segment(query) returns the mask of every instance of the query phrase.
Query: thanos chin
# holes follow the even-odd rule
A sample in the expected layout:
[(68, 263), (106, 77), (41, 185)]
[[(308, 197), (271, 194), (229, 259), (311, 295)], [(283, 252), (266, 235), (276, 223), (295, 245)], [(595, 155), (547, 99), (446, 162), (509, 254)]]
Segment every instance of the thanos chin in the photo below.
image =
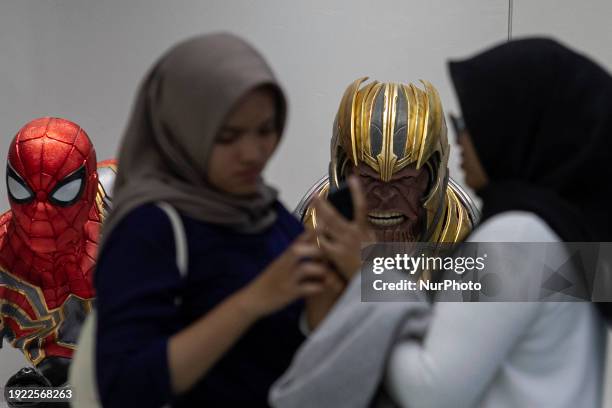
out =
[(338, 188), (348, 175), (354, 174), (359, 177), (366, 197), (369, 221), (375, 231), (378, 242), (411, 242), (454, 243), (462, 241), (478, 221), (479, 213), (469, 195), (449, 177), (448, 166), (450, 148), (447, 137), (447, 128), (438, 92), (428, 81), (422, 81), (422, 87), (409, 84), (373, 81), (368, 83), (367, 77), (358, 79), (348, 86), (342, 98), (334, 121), (329, 172), (310, 189), (297, 207), (296, 212), (304, 224), (315, 229), (317, 225), (317, 214), (311, 203), (316, 195), (326, 197), (329, 191)]

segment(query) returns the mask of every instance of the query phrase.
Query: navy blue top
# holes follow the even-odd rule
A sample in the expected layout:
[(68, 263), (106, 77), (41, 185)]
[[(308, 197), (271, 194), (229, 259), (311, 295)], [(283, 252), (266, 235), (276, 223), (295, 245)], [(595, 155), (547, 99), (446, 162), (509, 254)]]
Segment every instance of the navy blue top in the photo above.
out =
[[(99, 393), (104, 407), (160, 407), (169, 402), (176, 406), (267, 406), (267, 394), (271, 385), (287, 368), (295, 351), (303, 340), (297, 324), (303, 303), (297, 302), (282, 310), (258, 321), (206, 374), (190, 391), (175, 397), (171, 390), (167, 350), (168, 338), (201, 317), (230, 295), (246, 285), (272, 261), (283, 252), (302, 230), (302, 226), (281, 204), (276, 203), (278, 218), (270, 228), (258, 234), (243, 234), (182, 215), (188, 242), (188, 276), (182, 281), (176, 263), (174, 236), (169, 217), (154, 204), (144, 205), (129, 213), (112, 232), (99, 259), (95, 276), (98, 317), (96, 364)], [(176, 296), (183, 300), (179, 307), (175, 302)]]

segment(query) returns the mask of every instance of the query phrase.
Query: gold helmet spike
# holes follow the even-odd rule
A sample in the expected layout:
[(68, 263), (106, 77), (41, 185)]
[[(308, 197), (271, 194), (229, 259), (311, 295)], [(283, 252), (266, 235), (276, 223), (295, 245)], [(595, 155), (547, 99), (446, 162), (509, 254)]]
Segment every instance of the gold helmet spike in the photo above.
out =
[[(423, 94), (426, 101), (427, 110), (425, 115), (426, 131), (422, 134), (420, 150), (418, 157), (417, 168), (420, 168), (438, 148), (443, 153), (448, 152), (449, 148), (447, 138), (447, 130), (445, 122), (441, 103), (438, 92), (429, 82), (421, 80), (426, 90)], [(436, 139), (430, 141), (429, 139)]]
[(368, 77), (364, 77), (356, 80), (346, 89), (341, 100), (339, 110), (337, 116), (337, 127), (343, 130), (343, 132), (351, 135), (351, 144), (352, 148), (351, 151), (354, 162), (357, 162), (357, 149), (358, 141), (354, 139), (356, 133), (355, 128), (355, 123), (353, 119), (355, 117), (356, 101), (356, 97), (361, 83), (368, 79)]
[(304, 223), (316, 228), (316, 210), (311, 206), (314, 196), (326, 197), (329, 191), (337, 188), (347, 175), (348, 166), (358, 166), (361, 162), (374, 170), (382, 181), (401, 184), (402, 180), (393, 180), (394, 174), (410, 164), (419, 169), (425, 167), (429, 176), (429, 184), (422, 198), (423, 218), (419, 220), (423, 227), (418, 239), (422, 241), (439, 242), (457, 242), (463, 240), (478, 219), (478, 211), (469, 196), (449, 177), (447, 168), (450, 149), (447, 138), (447, 130), (440, 98), (435, 88), (428, 81), (421, 81), (422, 87), (413, 84), (372, 82), (366, 83), (367, 77), (362, 77), (351, 83), (344, 92), (334, 123), (331, 145), (331, 158), (328, 176), (323, 177), (309, 191), (298, 206), (297, 212)]
[(353, 81), (345, 91), (336, 116), (332, 141), (332, 161), (330, 167), (331, 182), (337, 185), (345, 176), (346, 166), (350, 160), (354, 166), (364, 162), (378, 173), (382, 181), (389, 181), (396, 172), (414, 162), (418, 169), (437, 156), (438, 163), (447, 163), (449, 148), (446, 136), (446, 126), (439, 96), (434, 87), (428, 81), (422, 81), (424, 90), (412, 84), (373, 82), (362, 87), (366, 77)]

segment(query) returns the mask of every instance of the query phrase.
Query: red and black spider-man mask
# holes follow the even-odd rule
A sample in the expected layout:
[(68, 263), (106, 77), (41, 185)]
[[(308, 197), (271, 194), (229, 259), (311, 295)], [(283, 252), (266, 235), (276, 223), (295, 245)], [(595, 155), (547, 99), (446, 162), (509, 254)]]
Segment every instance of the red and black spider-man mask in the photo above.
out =
[(33, 251), (43, 253), (61, 251), (81, 241), (83, 234), (83, 228), (89, 217), (89, 212), (94, 204), (97, 190), (97, 166), (95, 150), (87, 134), (76, 124), (65, 119), (45, 117), (33, 120), (24, 126), (14, 138), (9, 149), (6, 179), (13, 220), (18, 234)]

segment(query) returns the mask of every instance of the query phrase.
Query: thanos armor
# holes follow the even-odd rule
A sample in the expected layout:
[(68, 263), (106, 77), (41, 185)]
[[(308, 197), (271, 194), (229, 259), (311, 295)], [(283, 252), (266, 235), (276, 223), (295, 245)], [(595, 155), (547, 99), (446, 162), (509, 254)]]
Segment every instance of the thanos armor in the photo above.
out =
[(479, 213), (469, 195), (448, 175), (449, 146), (445, 119), (439, 96), (435, 88), (428, 81), (422, 81), (423, 89), (412, 84), (371, 82), (366, 85), (367, 76), (355, 81), (345, 90), (334, 123), (329, 172), (310, 189), (298, 205), (296, 213), (305, 225), (315, 229), (317, 225), (317, 216), (311, 201), (317, 196), (326, 197), (330, 190), (337, 189), (349, 173), (355, 173), (360, 177), (366, 198), (368, 210), (368, 219), (376, 231), (378, 241), (415, 241), (450, 244), (462, 241), (478, 221)]
[(0, 347), (3, 339), (21, 351), (31, 366), (23, 369), (11, 377), (5, 386), (60, 386), (66, 383), (68, 367), (74, 351), (82, 322), (93, 307), (94, 297), (92, 278), (97, 253), (101, 224), (110, 206), (110, 195), (116, 172), (116, 162), (112, 160), (97, 163), (95, 150), (85, 131), (72, 121), (56, 118), (41, 118), (29, 122), (17, 134), (9, 147), (6, 180), (11, 209), (0, 216)]

